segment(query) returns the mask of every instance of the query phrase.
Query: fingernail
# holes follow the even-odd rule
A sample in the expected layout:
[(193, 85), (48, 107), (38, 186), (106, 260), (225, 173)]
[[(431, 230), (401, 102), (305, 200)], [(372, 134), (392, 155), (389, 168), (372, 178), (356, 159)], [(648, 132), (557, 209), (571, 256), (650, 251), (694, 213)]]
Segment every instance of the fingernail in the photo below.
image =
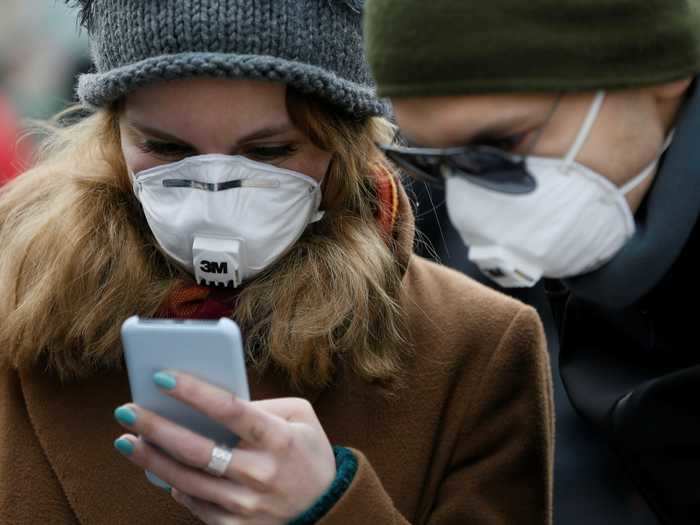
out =
[(171, 390), (175, 388), (176, 384), (176, 380), (174, 376), (168, 373), (164, 372), (157, 372), (153, 377), (155, 384), (159, 387), (165, 390)]
[(136, 421), (137, 417), (135, 412), (131, 409), (125, 406), (122, 406), (117, 408), (114, 412), (115, 419), (121, 423), (129, 426), (133, 425)]
[(114, 445), (117, 450), (122, 454), (126, 456), (130, 456), (134, 450), (134, 446), (132, 442), (127, 439), (123, 438), (118, 438), (120, 439), (115, 440)]

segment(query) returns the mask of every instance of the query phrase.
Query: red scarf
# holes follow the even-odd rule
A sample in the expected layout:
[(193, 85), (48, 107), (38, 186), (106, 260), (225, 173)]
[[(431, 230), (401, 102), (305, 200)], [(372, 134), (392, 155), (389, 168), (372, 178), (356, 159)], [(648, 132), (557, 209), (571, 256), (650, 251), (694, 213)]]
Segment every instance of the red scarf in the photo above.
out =
[[(229, 289), (220, 289), (191, 284), (176, 289), (167, 300), (157, 315), (163, 318), (215, 319), (229, 316), (234, 307), (236, 294)], [(397, 182), (393, 174), (384, 168), (377, 172), (377, 189), (379, 204), (377, 212), (377, 220), (382, 230), (388, 237), (392, 236), (398, 213), (399, 197)]]

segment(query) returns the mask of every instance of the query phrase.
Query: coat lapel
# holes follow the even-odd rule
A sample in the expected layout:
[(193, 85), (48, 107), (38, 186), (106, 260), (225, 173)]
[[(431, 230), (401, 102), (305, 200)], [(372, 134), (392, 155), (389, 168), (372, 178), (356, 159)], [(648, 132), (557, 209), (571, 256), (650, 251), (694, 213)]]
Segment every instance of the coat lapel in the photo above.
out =
[[(125, 431), (113, 419), (113, 409), (130, 400), (128, 379), (124, 371), (104, 372), (87, 380), (62, 385), (53, 375), (34, 370), (20, 373), (23, 392), (31, 422), (41, 445), (80, 523), (87, 524), (108, 524), (121, 523), (140, 524), (167, 523), (177, 525), (192, 525), (201, 523), (163, 491), (151, 485), (141, 471), (113, 449), (113, 441)], [(262, 376), (250, 373), (251, 398), (256, 399), (300, 395), (291, 391), (281, 373), (273, 373)], [(304, 396), (313, 403), (322, 390), (304, 392)]]
[(168, 494), (150, 484), (143, 473), (115, 451), (112, 442), (124, 431), (113, 419), (113, 408), (130, 400), (127, 377), (124, 373), (115, 372), (72, 384), (61, 384), (49, 374), (21, 373), (22, 387), (31, 421), (43, 449), (80, 523), (95, 524), (131, 523), (136, 524), (170, 523), (181, 525), (193, 525), (200, 522), (170, 498)]

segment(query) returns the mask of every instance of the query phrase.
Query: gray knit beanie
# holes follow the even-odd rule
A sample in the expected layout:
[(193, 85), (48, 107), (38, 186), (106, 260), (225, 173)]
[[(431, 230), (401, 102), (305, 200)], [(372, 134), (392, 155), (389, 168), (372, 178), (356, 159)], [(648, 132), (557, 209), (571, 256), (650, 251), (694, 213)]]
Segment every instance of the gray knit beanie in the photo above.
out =
[(91, 38), (91, 50), (97, 73), (81, 75), (77, 92), (83, 104), (93, 107), (104, 107), (138, 87), (156, 81), (198, 76), (255, 79), (283, 82), (304, 93), (316, 95), (357, 117), (386, 114), (386, 107), (377, 99), (362, 49), (362, 0), (67, 0), (81, 8), (81, 24), (87, 28)]

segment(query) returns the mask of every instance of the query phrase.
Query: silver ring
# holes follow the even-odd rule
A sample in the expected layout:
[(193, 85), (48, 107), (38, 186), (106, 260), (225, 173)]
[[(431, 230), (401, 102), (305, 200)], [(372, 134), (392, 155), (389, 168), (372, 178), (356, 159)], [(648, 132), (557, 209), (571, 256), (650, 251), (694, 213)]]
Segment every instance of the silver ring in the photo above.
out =
[(225, 473), (232, 459), (232, 450), (224, 446), (217, 445), (213, 447), (210, 461), (206, 468), (206, 472), (217, 477), (222, 477)]

